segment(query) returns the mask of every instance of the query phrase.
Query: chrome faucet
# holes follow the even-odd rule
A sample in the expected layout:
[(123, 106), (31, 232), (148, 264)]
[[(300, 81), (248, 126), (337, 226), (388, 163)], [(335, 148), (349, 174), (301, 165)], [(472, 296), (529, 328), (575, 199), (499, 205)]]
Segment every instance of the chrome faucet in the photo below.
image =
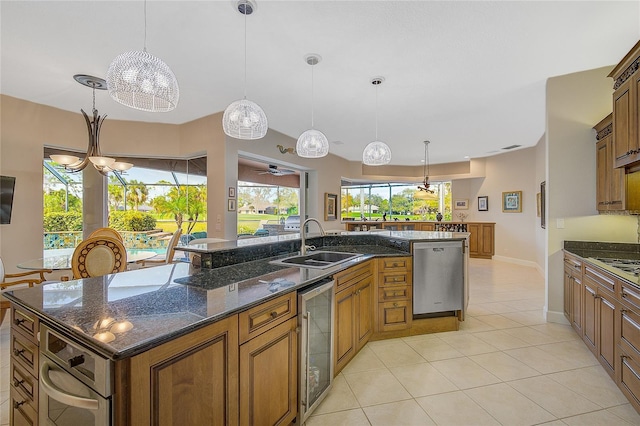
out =
[(301, 227), (300, 233), (301, 237), (301, 247), (300, 251), (301, 255), (306, 255), (307, 249), (312, 247), (306, 246), (306, 227), (309, 222), (313, 222), (317, 223), (317, 224), (320, 229), (321, 236), (326, 236), (325, 232), (320, 222), (315, 218), (309, 218), (304, 221)]

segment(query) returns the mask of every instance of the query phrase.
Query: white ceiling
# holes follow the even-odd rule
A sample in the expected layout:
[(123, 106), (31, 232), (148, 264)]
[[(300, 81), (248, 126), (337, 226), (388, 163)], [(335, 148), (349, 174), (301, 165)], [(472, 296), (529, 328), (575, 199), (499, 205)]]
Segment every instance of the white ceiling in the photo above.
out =
[[(640, 9), (638, 1), (468, 1), (284, 1), (260, 0), (255, 13), (247, 18), (247, 97), (264, 107), (271, 128), (294, 138), (311, 126), (311, 67), (303, 60), (307, 53), (317, 53), (324, 59), (315, 68), (315, 127), (323, 131), (331, 142), (330, 153), (359, 162), (364, 145), (375, 139), (376, 89), (369, 83), (373, 77), (384, 76), (386, 80), (378, 89), (378, 137), (389, 144), (393, 153), (392, 164), (417, 165), (423, 157), (424, 140), (429, 138), (431, 163), (462, 161), (464, 156), (479, 157), (495, 154), (508, 145), (534, 146), (544, 133), (545, 80), (549, 77), (616, 64), (640, 37)], [(144, 42), (144, 7), (142, 1), (1, 1), (1, 29), (0, 93), (72, 111), (91, 109), (91, 92), (71, 79), (74, 74), (83, 73), (104, 78), (111, 60), (124, 51), (142, 50)], [(112, 119), (173, 123), (183, 123), (224, 110), (227, 105), (243, 96), (244, 42), (244, 16), (235, 10), (236, 1), (147, 1), (147, 50), (165, 61), (177, 76), (180, 88), (180, 103), (173, 112), (152, 114), (127, 108), (113, 101), (104, 90), (97, 93), (97, 108)]]

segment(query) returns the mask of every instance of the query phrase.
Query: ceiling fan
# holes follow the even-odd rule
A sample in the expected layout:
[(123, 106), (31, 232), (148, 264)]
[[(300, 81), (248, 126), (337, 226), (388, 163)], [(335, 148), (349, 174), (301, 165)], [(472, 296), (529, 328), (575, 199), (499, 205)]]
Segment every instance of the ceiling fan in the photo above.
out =
[(296, 173), (295, 171), (287, 169), (280, 169), (275, 165), (269, 165), (267, 170), (254, 170), (260, 174), (270, 174), (274, 176), (282, 176), (294, 174)]

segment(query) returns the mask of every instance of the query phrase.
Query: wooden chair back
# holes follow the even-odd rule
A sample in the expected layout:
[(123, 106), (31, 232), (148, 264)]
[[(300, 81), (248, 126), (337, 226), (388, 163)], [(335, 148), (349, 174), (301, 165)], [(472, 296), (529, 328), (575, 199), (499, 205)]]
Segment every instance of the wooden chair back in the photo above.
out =
[(177, 245), (180, 240), (180, 237), (182, 233), (182, 229), (178, 228), (170, 240), (167, 247), (166, 258), (166, 262), (167, 264), (172, 262), (175, 254), (175, 250)]
[(76, 248), (72, 257), (72, 268), (74, 279), (93, 277), (125, 271), (127, 264), (127, 254), (123, 244), (119, 240), (109, 237), (98, 236), (83, 240)]
[(1, 324), (10, 306), (9, 301), (1, 295), (6, 290), (13, 290), (26, 287), (31, 287), (35, 284), (39, 284), (45, 281), (44, 273), (51, 273), (52, 271), (48, 269), (36, 270), (11, 274), (6, 274), (2, 258), (0, 258), (0, 324)]
[(121, 242), (124, 242), (122, 235), (116, 230), (112, 228), (106, 227), (102, 228), (99, 228), (92, 232), (89, 236), (89, 238), (101, 236), (109, 237), (117, 239)]

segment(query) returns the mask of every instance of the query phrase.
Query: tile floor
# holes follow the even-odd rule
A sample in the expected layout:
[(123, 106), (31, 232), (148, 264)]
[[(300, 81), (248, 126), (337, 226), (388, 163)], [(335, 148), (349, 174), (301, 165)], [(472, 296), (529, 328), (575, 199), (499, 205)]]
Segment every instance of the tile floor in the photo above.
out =
[[(467, 320), (463, 323), (460, 331), (388, 340), (369, 343), (336, 378), (333, 389), (307, 422), (307, 426), (372, 425), (530, 425), (537, 424), (560, 425), (640, 425), (640, 417), (569, 326), (547, 323), (543, 320), (544, 282), (539, 273), (531, 268), (490, 260), (471, 259), (470, 268), (470, 303)], [(9, 424), (9, 321), (5, 320), (0, 329), (0, 425)]]
[(569, 325), (545, 323), (543, 316), (544, 294), (544, 279), (535, 269), (492, 260), (470, 259), (470, 301), (467, 320), (462, 325), (460, 331), (402, 338), (368, 343), (337, 377), (328, 396), (308, 420), (306, 426), (373, 425), (535, 425), (640, 425), (640, 418)]

